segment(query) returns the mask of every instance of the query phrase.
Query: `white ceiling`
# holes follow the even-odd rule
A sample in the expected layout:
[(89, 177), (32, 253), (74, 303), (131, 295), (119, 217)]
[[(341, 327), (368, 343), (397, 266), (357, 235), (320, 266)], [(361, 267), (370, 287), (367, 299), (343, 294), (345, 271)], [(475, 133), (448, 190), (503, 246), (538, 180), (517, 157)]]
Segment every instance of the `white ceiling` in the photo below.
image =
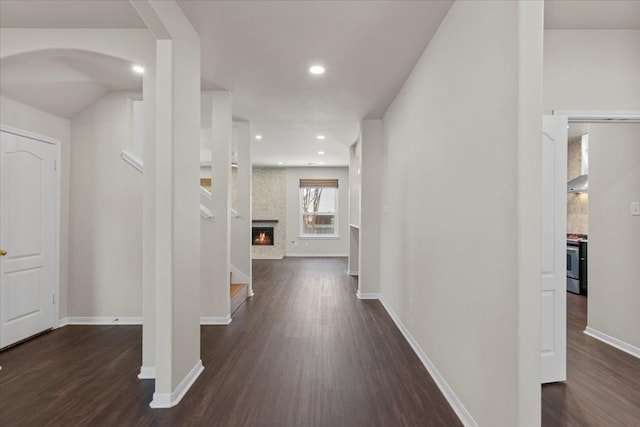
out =
[(72, 118), (108, 92), (116, 90), (142, 91), (142, 77), (131, 72), (132, 64), (121, 59), (92, 53), (70, 50), (56, 50), (25, 54), (3, 60), (0, 64), (0, 92), (4, 95), (31, 106), (65, 118)]
[[(251, 121), (254, 134), (263, 134), (263, 140), (253, 142), (253, 161), (259, 165), (299, 166), (322, 162), (326, 165), (347, 165), (348, 147), (358, 136), (360, 119), (381, 118), (450, 7), (452, 1), (201, 1), (183, 0), (178, 2), (201, 36), (203, 88), (232, 91), (234, 119)], [(119, 59), (67, 52), (58, 52), (53, 55), (12, 59), (1, 63), (0, 89), (2, 94), (58, 115), (70, 118), (109, 90), (140, 90), (140, 78), (130, 74), (130, 65)], [(75, 0), (16, 1), (2, 0), (0, 4), (0, 26), (34, 28), (144, 28), (144, 24), (127, 1)], [(545, 4), (545, 29), (609, 28), (614, 29), (640, 29), (640, 1), (587, 1), (547, 0)], [(327, 68), (325, 76), (313, 77), (306, 71), (316, 61)], [(322, 142), (314, 137), (323, 133), (327, 138)]]

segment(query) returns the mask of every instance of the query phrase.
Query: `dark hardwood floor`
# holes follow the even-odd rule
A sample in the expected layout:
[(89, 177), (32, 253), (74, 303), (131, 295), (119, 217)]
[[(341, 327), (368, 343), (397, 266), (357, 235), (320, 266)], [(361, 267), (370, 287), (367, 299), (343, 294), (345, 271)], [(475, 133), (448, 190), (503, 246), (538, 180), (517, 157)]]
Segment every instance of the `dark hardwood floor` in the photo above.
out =
[(562, 426), (589, 427), (636, 427), (640, 426), (640, 360), (584, 334), (587, 321), (587, 297), (567, 293), (567, 382), (551, 384), (542, 386), (542, 425), (550, 427)]
[(202, 361), (206, 369), (179, 405), (170, 409), (150, 409), (154, 381), (137, 379), (141, 356), (141, 328), (137, 326), (66, 326), (0, 353), (0, 423), (1, 427), (18, 426), (421, 426), (457, 426), (460, 422), (421, 363), (378, 301), (361, 301), (356, 298), (356, 280), (346, 275), (345, 259), (315, 259), (293, 258), (280, 261), (254, 261), (254, 296), (237, 309), (229, 326), (202, 326)]

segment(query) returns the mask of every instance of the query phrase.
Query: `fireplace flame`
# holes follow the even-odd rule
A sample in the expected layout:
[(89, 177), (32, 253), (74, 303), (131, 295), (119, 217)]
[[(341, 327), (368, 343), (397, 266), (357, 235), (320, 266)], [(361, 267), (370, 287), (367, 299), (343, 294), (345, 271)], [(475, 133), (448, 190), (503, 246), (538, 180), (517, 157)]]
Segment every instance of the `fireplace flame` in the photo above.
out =
[(258, 245), (266, 245), (270, 244), (270, 240), (266, 233), (264, 232), (260, 232), (256, 238), (255, 240), (255, 244)]

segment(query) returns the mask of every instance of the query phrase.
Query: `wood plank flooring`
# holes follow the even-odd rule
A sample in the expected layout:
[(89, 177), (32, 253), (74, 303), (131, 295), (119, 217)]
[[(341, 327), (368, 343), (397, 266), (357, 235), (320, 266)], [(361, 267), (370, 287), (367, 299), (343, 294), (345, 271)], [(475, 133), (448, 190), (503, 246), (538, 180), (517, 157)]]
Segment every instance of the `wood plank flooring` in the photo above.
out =
[(542, 425), (550, 427), (562, 426), (583, 427), (640, 427), (640, 360), (586, 335), (583, 332), (586, 326), (587, 298), (583, 296), (567, 293), (567, 383), (548, 384), (542, 387)]
[(456, 426), (461, 424), (433, 381), (378, 301), (360, 301), (355, 297), (357, 282), (346, 274), (346, 260), (341, 258), (327, 259), (286, 258), (278, 261), (256, 260), (253, 267), (255, 296), (245, 302), (236, 312), (230, 326), (202, 326), (202, 360), (205, 370), (180, 404), (172, 409), (151, 409), (148, 405), (152, 398), (153, 380), (137, 380), (141, 356), (141, 328), (137, 326), (67, 326), (0, 353), (0, 423), (3, 427), (52, 425), (59, 426), (380, 426)]
[[(169, 409), (150, 409), (154, 381), (137, 379), (141, 356), (141, 328), (137, 326), (68, 326), (46, 334), (0, 353), (0, 423), (1, 427), (26, 426), (408, 426), (450, 426), (461, 425), (452, 410), (378, 301), (359, 301), (355, 296), (356, 280), (345, 274), (345, 259), (313, 259), (295, 258), (278, 261), (256, 260), (253, 268), (255, 296), (245, 302), (236, 312), (230, 326), (202, 326), (202, 359), (205, 370), (179, 406)], [(607, 427), (611, 426), (640, 426), (640, 361), (581, 333), (586, 325), (586, 298), (568, 293), (568, 382), (542, 387), (543, 426)]]

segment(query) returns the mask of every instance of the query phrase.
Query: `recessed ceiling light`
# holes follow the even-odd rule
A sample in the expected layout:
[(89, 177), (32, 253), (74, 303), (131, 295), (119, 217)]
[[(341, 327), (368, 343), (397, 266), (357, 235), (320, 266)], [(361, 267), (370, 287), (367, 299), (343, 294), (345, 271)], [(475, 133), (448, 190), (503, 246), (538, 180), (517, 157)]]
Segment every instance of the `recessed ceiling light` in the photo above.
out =
[(260, 140), (262, 139), (262, 135), (258, 134), (256, 136), (255, 134), (255, 138), (256, 140)]
[(316, 139), (320, 140), (324, 140), (325, 138), (325, 136), (323, 135), (318, 135), (317, 134)]
[(312, 74), (317, 75), (321, 75), (325, 73), (325, 69), (323, 66), (319, 65), (314, 65), (309, 68), (309, 72)]
[(324, 165), (324, 162), (318, 162), (319, 165)]
[(145, 70), (145, 69), (143, 66), (139, 65), (133, 65), (132, 67), (132, 71), (138, 74), (144, 74)]
[(324, 151), (318, 151), (317, 154), (322, 155), (326, 154), (325, 153)]
[(283, 165), (283, 162), (279, 162), (276, 164), (280, 165)]

